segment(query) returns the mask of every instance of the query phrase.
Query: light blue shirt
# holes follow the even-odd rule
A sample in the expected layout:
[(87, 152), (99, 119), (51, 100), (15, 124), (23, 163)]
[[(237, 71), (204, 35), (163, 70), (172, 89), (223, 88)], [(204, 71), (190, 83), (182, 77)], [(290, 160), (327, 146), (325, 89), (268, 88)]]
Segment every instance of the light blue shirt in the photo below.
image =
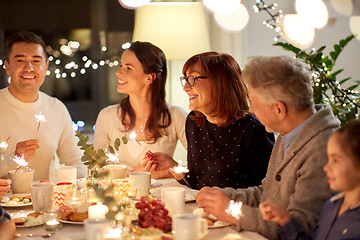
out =
[[(313, 113), (312, 115), (303, 122), (290, 132), (289, 133), (285, 135), (281, 135), (282, 139), (283, 137), (284, 153), (284, 157), (286, 153), (286, 152), (296, 137), (305, 125), (314, 115)], [(318, 109), (316, 110), (318, 111), (322, 109), (322, 108)]]

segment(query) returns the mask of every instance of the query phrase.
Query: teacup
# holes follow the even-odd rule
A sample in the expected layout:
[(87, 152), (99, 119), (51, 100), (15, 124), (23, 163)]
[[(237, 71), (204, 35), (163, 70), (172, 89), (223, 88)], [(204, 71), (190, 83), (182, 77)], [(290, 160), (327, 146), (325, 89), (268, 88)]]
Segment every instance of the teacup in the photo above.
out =
[(44, 182), (45, 183), (33, 183), (31, 186), (31, 195), (33, 204), (33, 208), (35, 212), (46, 211), (50, 211), (52, 207), (53, 197), (53, 184)]
[(107, 171), (108, 173), (108, 174), (105, 178), (105, 184), (106, 186), (110, 186), (112, 182), (113, 179), (124, 179), (126, 175), (127, 170), (127, 166), (125, 165), (119, 165), (113, 164), (111, 165), (107, 165), (103, 167), (104, 171)]
[(173, 220), (172, 225), (174, 240), (197, 240), (202, 238), (208, 233), (208, 229), (207, 220), (197, 215), (190, 213), (180, 213), (182, 214), (177, 214), (173, 216)]
[(21, 169), (21, 171), (18, 171), (15, 169), (8, 171), (8, 175), (12, 182), (11, 186), (12, 192), (13, 193), (30, 193), (31, 191), (31, 185), (33, 181), (34, 175), (34, 170), (32, 169)]
[(151, 173), (149, 172), (131, 172), (129, 175), (130, 184), (131, 188), (136, 189), (137, 194), (136, 195), (137, 198), (140, 198), (148, 195), (150, 191), (151, 177)]

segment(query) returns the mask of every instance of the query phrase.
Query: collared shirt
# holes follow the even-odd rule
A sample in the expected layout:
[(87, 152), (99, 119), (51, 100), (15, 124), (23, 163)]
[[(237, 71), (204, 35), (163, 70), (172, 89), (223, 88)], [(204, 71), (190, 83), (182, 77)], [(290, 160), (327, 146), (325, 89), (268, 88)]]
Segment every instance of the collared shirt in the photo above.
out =
[(10, 217), (8, 213), (0, 206), (0, 224), (4, 223), (10, 220)]
[(345, 211), (339, 216), (337, 216), (344, 199), (344, 193), (339, 193), (328, 200), (325, 204), (320, 219), (311, 236), (307, 236), (299, 226), (298, 226), (293, 218), (290, 222), (278, 228), (278, 232), (282, 239), (292, 240), (290, 239), (303, 240), (311, 239), (316, 240), (351, 240), (360, 239), (360, 233), (359, 229), (360, 223), (360, 205), (354, 206), (350, 208)]
[[(285, 135), (281, 135), (282, 139), (283, 137), (284, 151), (284, 157), (285, 155), (287, 150), (296, 137), (309, 120), (315, 115), (313, 114), (309, 117), (303, 122), (290, 132), (289, 133)], [(320, 107), (322, 108), (317, 109), (315, 110), (319, 111), (324, 107)]]

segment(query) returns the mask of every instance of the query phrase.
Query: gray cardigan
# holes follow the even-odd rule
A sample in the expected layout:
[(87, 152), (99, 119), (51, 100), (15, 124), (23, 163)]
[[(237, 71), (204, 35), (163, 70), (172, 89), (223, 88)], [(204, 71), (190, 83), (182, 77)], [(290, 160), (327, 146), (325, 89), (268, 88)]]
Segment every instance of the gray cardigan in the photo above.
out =
[(323, 168), (327, 161), (326, 148), (327, 140), (336, 128), (339, 127), (339, 122), (334, 116), (329, 106), (325, 105), (316, 105), (317, 112), (308, 121), (289, 147), (284, 157), (283, 141), (282, 137), (278, 137), (276, 141), (271, 155), (267, 173), (265, 178), (260, 186), (234, 190), (230, 188), (222, 189), (230, 198), (244, 203), (242, 209), (244, 216), (240, 218), (236, 227), (238, 231), (245, 230), (257, 232), (270, 239), (278, 239), (277, 228), (277, 224), (275, 223), (263, 220), (258, 207), (259, 203), (266, 200), (270, 200), (284, 207), (300, 226), (309, 234), (312, 230), (319, 218), (324, 202), (329, 198), (330, 194), (326, 177)]

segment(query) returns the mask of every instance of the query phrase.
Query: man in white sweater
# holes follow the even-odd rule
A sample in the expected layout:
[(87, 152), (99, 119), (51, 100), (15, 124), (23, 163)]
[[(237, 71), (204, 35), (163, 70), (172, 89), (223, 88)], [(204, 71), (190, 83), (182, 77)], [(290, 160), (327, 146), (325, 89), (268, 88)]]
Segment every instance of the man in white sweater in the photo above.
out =
[[(10, 76), (10, 85), (6, 88), (0, 90), (0, 141), (8, 140), (8, 147), (4, 155), (4, 159), (0, 167), (0, 177), (7, 177), (8, 170), (16, 168), (17, 164), (12, 159), (15, 155), (19, 156), (23, 156), (28, 163), (28, 167), (34, 169), (34, 180), (45, 180), (49, 179), (49, 171), (56, 152), (60, 160), (60, 163), (77, 167), (78, 177), (85, 177), (85, 167), (81, 161), (81, 150), (76, 146), (77, 141), (72, 126), (71, 118), (64, 104), (57, 99), (39, 91), (40, 87), (44, 82), (49, 63), (45, 49), (45, 43), (40, 37), (33, 33), (24, 31), (14, 34), (7, 39), (5, 52), (6, 56), (5, 66), (7, 74)], [(35, 116), (41, 113), (45, 116), (47, 122), (38, 122)]]

